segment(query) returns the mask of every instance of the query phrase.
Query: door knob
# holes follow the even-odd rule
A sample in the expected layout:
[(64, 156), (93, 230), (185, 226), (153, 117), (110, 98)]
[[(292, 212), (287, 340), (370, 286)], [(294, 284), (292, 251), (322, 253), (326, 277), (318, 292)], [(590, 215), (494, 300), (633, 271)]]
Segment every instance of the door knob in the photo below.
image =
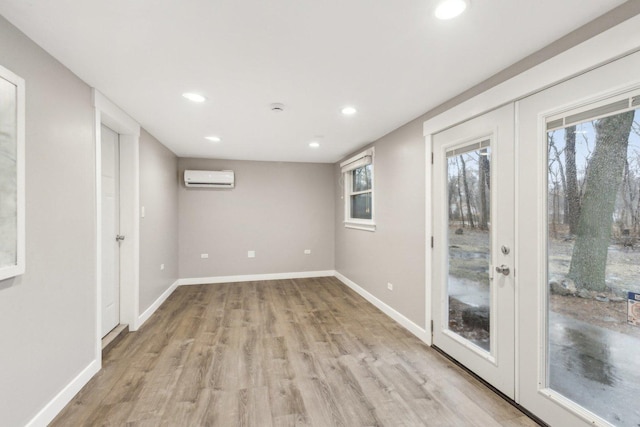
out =
[(115, 239), (117, 240), (115, 241), (122, 241), (126, 238), (125, 237), (124, 235), (117, 235)]
[(503, 264), (504, 265), (498, 266), (497, 265), (495, 269), (497, 273), (500, 273), (506, 276), (510, 275), (510, 271), (509, 267)]

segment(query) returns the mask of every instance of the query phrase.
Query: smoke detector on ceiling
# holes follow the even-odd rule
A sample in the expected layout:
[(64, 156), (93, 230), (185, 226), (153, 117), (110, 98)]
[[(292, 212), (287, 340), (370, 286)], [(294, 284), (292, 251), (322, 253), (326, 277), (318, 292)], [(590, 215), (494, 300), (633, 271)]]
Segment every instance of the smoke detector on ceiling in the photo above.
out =
[(271, 110), (275, 112), (280, 112), (284, 111), (284, 105), (281, 103), (274, 103), (270, 105)]

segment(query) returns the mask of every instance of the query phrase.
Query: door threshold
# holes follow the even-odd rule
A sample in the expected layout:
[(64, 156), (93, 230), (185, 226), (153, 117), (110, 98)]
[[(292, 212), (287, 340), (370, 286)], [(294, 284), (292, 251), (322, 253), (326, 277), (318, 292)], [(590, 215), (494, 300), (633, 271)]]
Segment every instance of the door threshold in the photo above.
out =
[(551, 427), (530, 411), (520, 405), (479, 376), (457, 360), (452, 357), (444, 351), (436, 346), (433, 345), (430, 347), (469, 374), (489, 389), (533, 421), (542, 427)]
[(102, 353), (103, 357), (107, 354), (109, 350), (115, 346), (129, 331), (129, 326), (126, 324), (119, 324), (104, 337), (102, 339)]

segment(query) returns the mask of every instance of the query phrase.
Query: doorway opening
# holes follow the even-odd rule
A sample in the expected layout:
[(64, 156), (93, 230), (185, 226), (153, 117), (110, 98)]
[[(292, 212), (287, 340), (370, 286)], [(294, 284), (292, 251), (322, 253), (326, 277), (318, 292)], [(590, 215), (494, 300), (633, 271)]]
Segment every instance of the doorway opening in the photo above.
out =
[[(95, 351), (97, 360), (102, 361), (102, 339), (108, 326), (103, 327), (103, 256), (105, 240), (116, 239), (117, 235), (124, 236), (124, 240), (120, 240), (118, 261), (119, 279), (118, 291), (119, 295), (118, 307), (111, 317), (117, 317), (117, 324), (126, 325), (134, 332), (139, 326), (139, 176), (139, 146), (140, 126), (123, 111), (94, 88), (93, 95), (95, 111), (96, 146), (96, 226), (97, 230), (96, 241), (97, 248), (96, 273), (96, 344)], [(113, 236), (104, 236), (103, 201), (102, 153), (102, 132), (103, 126), (113, 131), (117, 136), (119, 151), (118, 155), (119, 165), (117, 176), (119, 192), (119, 232)]]

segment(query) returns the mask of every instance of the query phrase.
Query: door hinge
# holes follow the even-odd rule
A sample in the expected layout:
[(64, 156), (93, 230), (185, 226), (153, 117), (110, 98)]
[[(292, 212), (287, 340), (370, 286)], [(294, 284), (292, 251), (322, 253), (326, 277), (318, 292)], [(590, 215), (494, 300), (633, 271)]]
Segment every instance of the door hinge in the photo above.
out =
[(431, 248), (434, 248), (434, 238), (435, 237), (431, 236)]
[(431, 156), (431, 164), (434, 164), (434, 154), (432, 151)]
[(433, 320), (430, 321), (430, 326), (431, 334), (433, 337), (434, 328), (434, 324)]

